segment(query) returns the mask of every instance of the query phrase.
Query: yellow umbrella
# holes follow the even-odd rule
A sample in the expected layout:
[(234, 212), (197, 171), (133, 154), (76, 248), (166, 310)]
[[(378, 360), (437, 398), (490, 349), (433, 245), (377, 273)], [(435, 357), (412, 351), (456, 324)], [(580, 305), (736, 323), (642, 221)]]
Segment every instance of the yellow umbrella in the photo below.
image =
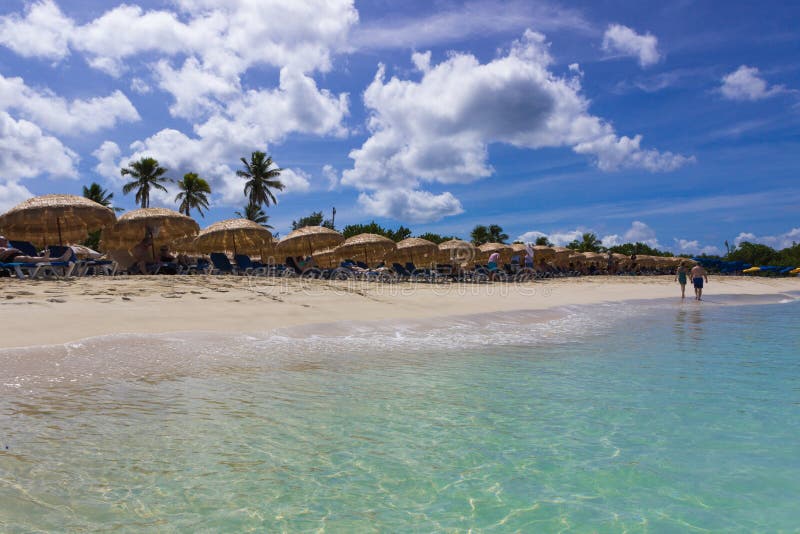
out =
[(241, 253), (248, 254), (259, 254), (264, 255), (264, 251), (272, 249), (272, 235), (265, 227), (253, 221), (241, 218), (220, 221), (213, 224), (201, 231), (195, 239), (195, 244), (198, 250), (208, 253), (212, 252), (231, 251), (235, 254)]
[(178, 212), (164, 208), (142, 208), (125, 213), (118, 219), (117, 223), (103, 231), (100, 245), (102, 250), (123, 249), (129, 249), (141, 241), (148, 232), (153, 235), (153, 256), (156, 257), (155, 250), (157, 245), (171, 245), (188, 237), (196, 236), (199, 230), (198, 223), (191, 218)]
[(438, 260), (444, 263), (453, 263), (461, 265), (474, 261), (477, 255), (478, 249), (470, 243), (459, 239), (453, 239), (439, 244)]
[(12, 239), (30, 241), (45, 246), (52, 244), (77, 243), (85, 240), (89, 232), (104, 228), (114, 223), (115, 217), (113, 210), (86, 198), (78, 196), (61, 194), (53, 194), (31, 198), (12, 208), (0, 217), (0, 232)]
[(342, 257), (363, 257), (366, 264), (371, 264), (370, 259), (375, 260), (381, 260), (388, 253), (396, 249), (396, 243), (390, 239), (378, 234), (363, 233), (351, 237), (344, 241), (336, 250), (338, 255)]
[(397, 247), (394, 252), (390, 252), (387, 256), (387, 261), (399, 261), (408, 260), (415, 264), (419, 261), (423, 261), (427, 260), (427, 263), (431, 263), (435, 260), (438, 250), (438, 246), (434, 243), (425, 239), (412, 237), (403, 240), (397, 243)]
[(294, 231), (283, 238), (277, 243), (276, 248), (277, 252), (284, 256), (307, 255), (313, 255), (314, 250), (328, 249), (339, 245), (344, 241), (344, 237), (338, 232), (329, 228), (320, 226), (307, 226)]

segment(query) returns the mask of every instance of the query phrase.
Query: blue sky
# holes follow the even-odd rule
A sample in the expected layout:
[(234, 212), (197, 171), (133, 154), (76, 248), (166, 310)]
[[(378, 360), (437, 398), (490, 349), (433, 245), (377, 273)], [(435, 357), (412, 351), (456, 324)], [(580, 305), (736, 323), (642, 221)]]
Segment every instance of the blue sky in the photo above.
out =
[[(117, 5), (108, 1), (5, 0), (0, 11), (0, 211), (34, 194), (61, 192), (80, 194), (81, 186), (96, 181), (115, 193), (117, 206), (134, 208), (134, 198), (122, 196), (119, 168), (144, 155), (156, 157), (175, 179), (193, 170), (211, 182), (213, 206), (200, 225), (231, 217), (244, 203), (238, 158), (263, 149), (283, 168), (287, 189), (267, 211), (276, 230), (285, 235), (292, 220), (317, 210), (337, 209), (336, 225), (375, 220), (383, 225), (467, 236), (475, 224), (500, 224), (512, 238), (547, 235), (560, 244), (585, 231), (594, 231), (607, 244), (636, 240), (678, 252), (720, 252), (725, 241), (757, 240), (780, 248), (800, 239), (800, 188), (795, 187), (800, 163), (800, 55), (799, 6), (791, 2), (626, 2), (448, 1), (404, 2), (192, 0), (133, 1)], [(153, 199), (154, 204), (175, 207), (173, 192)]]

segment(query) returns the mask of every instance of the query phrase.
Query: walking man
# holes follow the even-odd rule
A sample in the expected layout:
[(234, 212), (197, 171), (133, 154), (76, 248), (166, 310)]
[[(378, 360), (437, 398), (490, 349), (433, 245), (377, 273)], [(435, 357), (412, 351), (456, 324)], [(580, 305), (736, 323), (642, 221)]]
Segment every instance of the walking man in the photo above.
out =
[(695, 290), (696, 300), (702, 300), (702, 294), (704, 285), (704, 281), (708, 284), (708, 278), (706, 270), (699, 264), (694, 266), (691, 270), (691, 276), (693, 284)]

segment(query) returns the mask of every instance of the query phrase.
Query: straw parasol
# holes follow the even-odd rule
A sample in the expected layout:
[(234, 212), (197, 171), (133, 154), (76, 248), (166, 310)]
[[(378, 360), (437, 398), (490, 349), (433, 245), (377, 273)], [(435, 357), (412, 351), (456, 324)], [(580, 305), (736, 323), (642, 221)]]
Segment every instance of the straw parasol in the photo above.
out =
[(534, 245), (533, 248), (536, 259), (540, 259), (543, 261), (552, 258), (556, 255), (556, 250), (555, 248), (542, 245)]
[(328, 249), (339, 245), (344, 241), (344, 237), (338, 232), (329, 228), (320, 226), (306, 226), (293, 231), (278, 242), (276, 248), (277, 252), (284, 256), (307, 255), (313, 255), (314, 250)]
[(459, 239), (455, 239), (441, 242), (438, 247), (439, 250), (437, 260), (446, 263), (466, 264), (474, 260), (477, 255), (478, 249), (470, 243)]
[(327, 249), (314, 251), (312, 257), (316, 265), (324, 269), (333, 268), (337, 267), (339, 259), (339, 254), (336, 248), (331, 248)]
[(164, 208), (142, 208), (125, 213), (118, 219), (117, 223), (103, 231), (100, 245), (102, 250), (121, 249), (129, 249), (141, 241), (147, 232), (153, 234), (153, 257), (157, 246), (170, 245), (189, 236), (196, 236), (200, 228), (194, 219), (175, 211)]
[(553, 251), (553, 254), (551, 258), (552, 263), (556, 265), (565, 266), (570, 262), (569, 257), (575, 253), (574, 250), (564, 247), (560, 247), (552, 247)]
[(607, 255), (597, 252), (585, 252), (584, 255), (587, 260), (591, 262), (607, 262)]
[(527, 249), (526, 245), (522, 243), (512, 243), (510, 246), (513, 252), (516, 253), (526, 253)]
[(336, 250), (338, 255), (342, 257), (363, 257), (365, 262), (369, 265), (371, 260), (382, 259), (388, 253), (396, 249), (396, 243), (390, 239), (382, 235), (367, 233), (363, 233), (351, 237), (344, 241)]
[(264, 251), (272, 248), (272, 235), (265, 227), (253, 221), (242, 218), (237, 218), (216, 222), (200, 232), (195, 239), (196, 248), (203, 252), (212, 252), (231, 251), (235, 254), (239, 253), (264, 255)]
[(415, 264), (420, 261), (430, 263), (435, 261), (438, 251), (438, 246), (434, 243), (425, 239), (412, 237), (403, 240), (397, 243), (397, 247), (394, 252), (390, 252), (387, 256), (387, 261), (397, 261), (408, 260)]
[(62, 194), (53, 194), (31, 198), (12, 208), (0, 217), (0, 231), (11, 238), (30, 241), (42, 245), (72, 243), (84, 241), (89, 232), (104, 228), (114, 223), (115, 217), (113, 210), (84, 197)]
[(501, 262), (510, 262), (511, 256), (513, 253), (513, 249), (511, 246), (500, 243), (493, 242), (489, 243), (485, 243), (477, 247), (479, 251), (478, 256), (482, 261), (487, 261), (490, 255), (496, 252), (500, 255)]

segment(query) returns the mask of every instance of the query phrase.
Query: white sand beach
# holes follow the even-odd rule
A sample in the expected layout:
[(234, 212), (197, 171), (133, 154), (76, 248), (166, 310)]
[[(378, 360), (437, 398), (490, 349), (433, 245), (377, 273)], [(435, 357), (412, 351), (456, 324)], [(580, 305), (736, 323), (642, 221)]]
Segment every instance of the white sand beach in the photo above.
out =
[[(610, 277), (602, 276), (548, 280), (524, 284), (431, 284), (307, 281), (278, 278), (215, 276), (181, 276), (79, 278), (67, 280), (32, 280), (0, 279), (0, 320), (4, 328), (0, 348), (58, 344), (102, 335), (180, 332), (264, 332), (281, 327), (322, 324), (344, 321), (427, 319), (521, 310), (541, 310), (568, 305), (579, 305), (640, 299), (679, 298), (680, 289), (671, 276)], [(800, 278), (775, 279), (725, 276), (711, 276), (705, 295), (709, 302), (697, 303), (690, 296), (685, 300), (692, 305), (714, 305), (713, 298), (722, 295), (773, 295), (800, 290)]]

